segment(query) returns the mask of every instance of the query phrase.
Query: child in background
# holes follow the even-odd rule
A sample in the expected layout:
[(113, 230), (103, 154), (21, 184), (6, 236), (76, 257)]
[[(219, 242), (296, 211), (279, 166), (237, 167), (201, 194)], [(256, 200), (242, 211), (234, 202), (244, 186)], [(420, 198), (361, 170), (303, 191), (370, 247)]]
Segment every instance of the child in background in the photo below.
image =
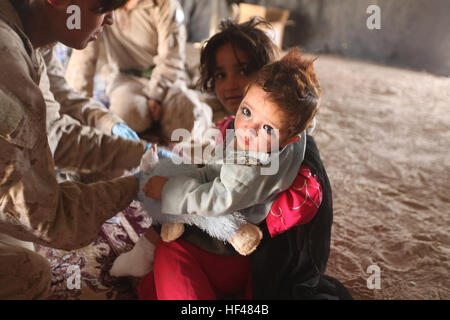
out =
[(270, 24), (264, 20), (255, 18), (242, 24), (238, 24), (230, 20), (223, 20), (220, 26), (221, 32), (217, 33), (203, 44), (200, 61), (201, 76), (200, 83), (202, 90), (209, 92), (214, 92), (217, 98), (229, 113), (231, 115), (235, 115), (243, 98), (245, 90), (252, 76), (264, 66), (276, 60), (279, 55), (278, 49), (273, 42), (261, 28), (270, 28)]
[[(267, 211), (250, 209), (254, 206), (273, 200), (280, 192), (289, 188), (298, 173), (303, 156), (299, 136), (308, 126), (314, 117), (318, 107), (321, 89), (312, 67), (312, 61), (304, 59), (298, 51), (293, 50), (281, 60), (264, 67), (249, 84), (242, 102), (237, 112), (234, 129), (237, 153), (241, 152), (255, 157), (263, 162), (268, 152), (279, 157), (279, 171), (273, 175), (261, 175), (261, 166), (255, 166), (228, 164), (212, 164), (200, 169), (192, 167), (200, 172), (202, 180), (187, 176), (179, 176), (168, 178), (155, 176), (148, 181), (144, 189), (148, 197), (162, 200), (161, 211), (172, 215), (193, 214), (208, 216), (216, 216), (239, 210), (247, 221), (256, 224), (263, 222), (267, 215)], [(153, 252), (155, 245), (147, 241), (147, 246), (137, 245), (127, 256), (126, 260), (122, 258), (121, 268), (128, 271), (135, 266), (143, 263), (152, 264), (147, 255)], [(200, 236), (198, 239), (191, 239), (192, 244), (199, 245), (202, 240)], [(112, 272), (117, 275), (118, 266), (115, 262)], [(151, 264), (146, 269), (151, 270)], [(155, 257), (155, 264), (159, 263)], [(147, 239), (152, 238), (147, 234)]]

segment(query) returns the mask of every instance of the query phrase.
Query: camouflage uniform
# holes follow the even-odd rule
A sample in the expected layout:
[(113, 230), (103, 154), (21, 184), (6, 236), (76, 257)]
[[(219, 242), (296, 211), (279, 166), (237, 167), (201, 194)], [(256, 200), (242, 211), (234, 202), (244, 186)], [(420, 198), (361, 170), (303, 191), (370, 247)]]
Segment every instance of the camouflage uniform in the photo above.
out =
[(33, 252), (34, 248), (33, 243), (21, 241), (0, 233), (0, 300), (9, 299), (44, 299), (49, 296), (52, 276), (51, 270), (48, 261), (43, 257)]
[(118, 177), (126, 170), (138, 167), (146, 145), (145, 142), (127, 140), (111, 135), (112, 126), (123, 121), (96, 100), (87, 98), (70, 88), (65, 79), (63, 68), (53, 52), (52, 48), (43, 49), (43, 56), (45, 60), (47, 72), (42, 74), (39, 85), (44, 95), (47, 107), (47, 126), (49, 145), (57, 168), (75, 171), (79, 173), (90, 174), (100, 174), (104, 177)]
[[(95, 239), (103, 222), (125, 208), (137, 194), (138, 181), (134, 176), (90, 184), (68, 182), (57, 184), (54, 169), (55, 165), (47, 137), (46, 109), (52, 95), (46, 82), (46, 66), (41, 50), (35, 50), (24, 31), (20, 18), (14, 8), (8, 0), (0, 0), (0, 233), (6, 234), (14, 238), (60, 249), (71, 250), (85, 246)], [(0, 249), (0, 298), (44, 298), (48, 294), (50, 269), (45, 260), (32, 251), (2, 242)]]

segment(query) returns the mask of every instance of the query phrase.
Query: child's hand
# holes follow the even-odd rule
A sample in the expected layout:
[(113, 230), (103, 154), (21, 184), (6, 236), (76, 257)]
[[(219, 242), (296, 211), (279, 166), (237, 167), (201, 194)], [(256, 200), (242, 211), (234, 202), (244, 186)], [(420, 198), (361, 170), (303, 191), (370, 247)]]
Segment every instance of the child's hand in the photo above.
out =
[(143, 189), (143, 190), (147, 197), (159, 200), (161, 200), (162, 196), (162, 190), (165, 184), (168, 180), (167, 178), (159, 176), (153, 176), (153, 177), (149, 179)]

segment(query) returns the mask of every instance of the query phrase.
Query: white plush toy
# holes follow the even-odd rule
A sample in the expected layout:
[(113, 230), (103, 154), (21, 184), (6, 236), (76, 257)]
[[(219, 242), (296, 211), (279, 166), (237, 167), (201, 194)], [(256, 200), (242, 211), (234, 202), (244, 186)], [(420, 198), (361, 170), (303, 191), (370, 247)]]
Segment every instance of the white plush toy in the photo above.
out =
[(168, 178), (174, 176), (186, 176), (194, 178), (201, 179), (195, 164), (176, 164), (170, 159), (165, 159), (159, 160), (157, 153), (151, 148), (143, 157), (140, 168), (144, 176), (140, 180), (138, 200), (142, 202), (146, 210), (152, 219), (152, 225), (162, 225), (161, 234), (162, 240), (168, 242), (175, 240), (182, 235), (184, 229), (183, 224), (195, 225), (209, 234), (213, 237), (223, 241), (229, 241), (235, 234), (238, 229), (246, 222), (242, 216), (237, 212), (230, 214), (214, 217), (207, 217), (195, 214), (185, 214), (181, 215), (165, 214), (161, 211), (161, 201), (150, 198), (148, 198), (142, 190), (149, 179), (153, 176), (162, 176)]

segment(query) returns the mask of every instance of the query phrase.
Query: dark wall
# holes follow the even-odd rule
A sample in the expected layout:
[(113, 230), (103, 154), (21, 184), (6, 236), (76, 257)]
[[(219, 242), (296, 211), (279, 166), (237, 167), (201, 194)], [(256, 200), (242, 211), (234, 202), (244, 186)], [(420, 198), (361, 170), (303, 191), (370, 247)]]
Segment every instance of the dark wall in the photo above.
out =
[[(290, 19), (295, 22), (295, 26), (287, 26), (285, 32), (284, 47), (299, 45), (307, 51), (332, 53), (394, 65), (429, 71), (441, 75), (450, 76), (450, 0), (249, 0), (244, 2), (284, 8), (291, 11)], [(366, 13), (368, 6), (374, 4), (381, 8), (381, 30), (369, 30), (365, 24), (370, 14)]]
[(185, 15), (185, 21), (187, 28), (187, 38), (188, 42), (200, 42), (208, 38), (210, 29), (210, 21), (213, 7), (210, 0), (178, 0), (180, 4), (183, 8)]

